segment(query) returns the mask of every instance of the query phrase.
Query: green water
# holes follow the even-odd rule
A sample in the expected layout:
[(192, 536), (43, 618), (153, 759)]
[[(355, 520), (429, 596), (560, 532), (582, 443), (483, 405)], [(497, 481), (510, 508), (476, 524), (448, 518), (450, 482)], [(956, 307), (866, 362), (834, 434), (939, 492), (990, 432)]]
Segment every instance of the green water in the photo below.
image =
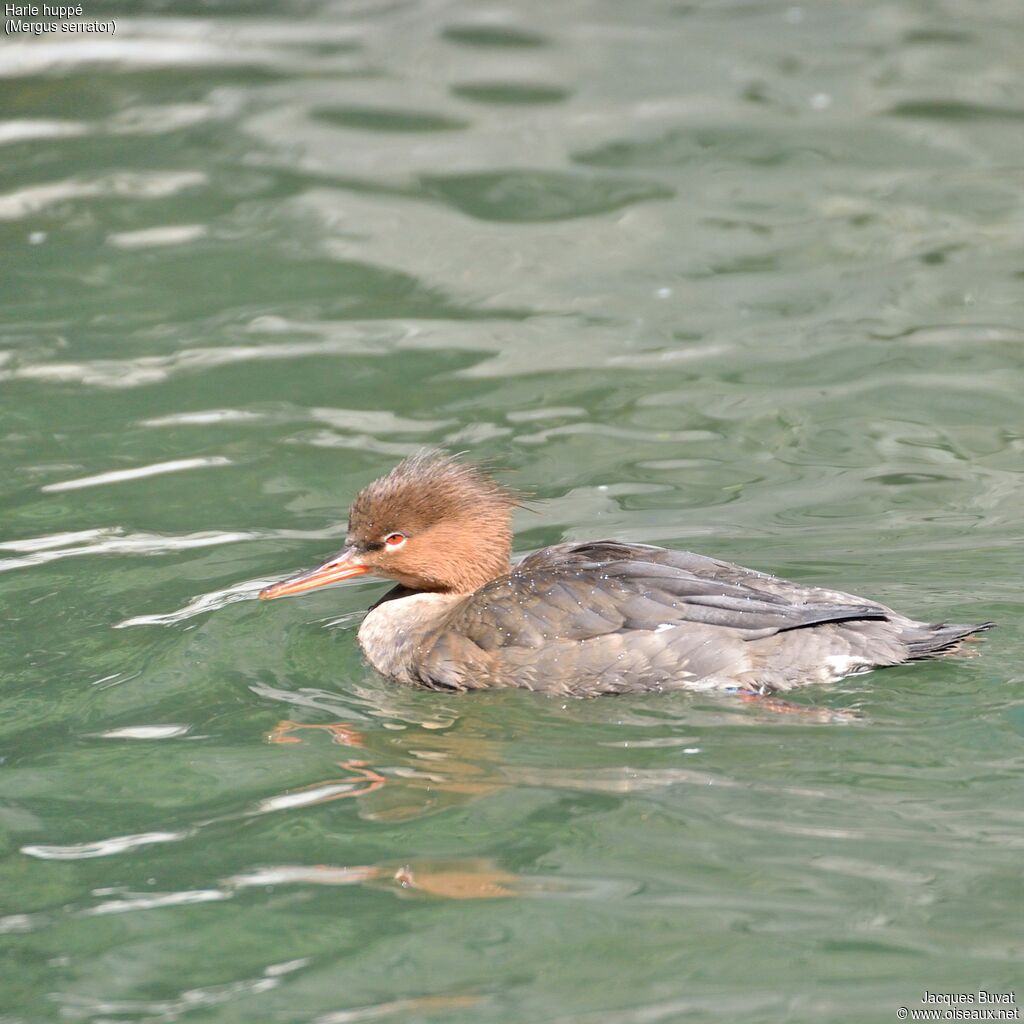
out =
[[(0, 40), (0, 585), (4, 618), (0, 730), (0, 1022), (401, 1022), (609, 1024), (892, 1021), (925, 993), (1024, 992), (1022, 567), (1024, 268), (1024, 29), (1019, 2), (536, 2), (132, 3), (85, 12), (117, 19), (115, 36)], [(353, 492), (424, 443), (485, 456), (543, 501), (519, 517), (517, 549), (607, 535), (686, 548), (883, 600), (924, 619), (998, 620), (979, 657), (874, 673), (796, 698), (834, 715), (783, 715), (723, 698), (679, 694), (566, 703), (514, 691), (460, 698), (399, 688), (368, 670), (354, 645), (359, 616), (383, 585), (360, 584), (267, 605), (253, 599), (258, 586), (337, 550)]]

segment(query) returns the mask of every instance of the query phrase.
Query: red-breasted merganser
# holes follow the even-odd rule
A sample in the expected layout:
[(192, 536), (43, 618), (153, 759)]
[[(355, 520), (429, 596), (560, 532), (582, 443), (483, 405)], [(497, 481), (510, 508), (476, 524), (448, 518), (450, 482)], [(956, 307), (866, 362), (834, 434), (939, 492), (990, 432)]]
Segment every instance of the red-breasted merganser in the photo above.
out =
[(876, 668), (944, 656), (990, 625), (927, 624), (909, 618), (881, 604), (845, 593), (804, 585), (697, 554), (611, 540), (554, 545), (511, 565), (512, 514), (519, 497), (480, 470), (434, 451), (408, 458), (358, 493), (350, 512), (345, 549), (322, 565), (268, 587), (259, 596), (266, 599), (292, 595), (367, 573), (397, 581), (397, 585), (369, 610), (357, 635), (367, 659), (380, 674), (399, 681), (451, 692), (513, 686), (562, 695), (586, 696), (683, 688), (765, 694), (806, 684), (829, 682)]

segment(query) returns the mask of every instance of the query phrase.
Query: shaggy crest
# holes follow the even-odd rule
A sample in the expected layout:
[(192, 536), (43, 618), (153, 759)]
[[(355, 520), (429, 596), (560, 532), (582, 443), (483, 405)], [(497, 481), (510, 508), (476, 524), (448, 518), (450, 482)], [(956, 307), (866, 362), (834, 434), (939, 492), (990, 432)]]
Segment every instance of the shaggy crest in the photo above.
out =
[(415, 588), (462, 592), (472, 590), (509, 570), (512, 538), (511, 515), (520, 498), (475, 466), (459, 462), (442, 452), (427, 449), (402, 461), (384, 476), (366, 486), (355, 498), (349, 514), (348, 543), (365, 552), (380, 551), (386, 537), (397, 532), (406, 536), (407, 544), (390, 558), (375, 560), (375, 571)]

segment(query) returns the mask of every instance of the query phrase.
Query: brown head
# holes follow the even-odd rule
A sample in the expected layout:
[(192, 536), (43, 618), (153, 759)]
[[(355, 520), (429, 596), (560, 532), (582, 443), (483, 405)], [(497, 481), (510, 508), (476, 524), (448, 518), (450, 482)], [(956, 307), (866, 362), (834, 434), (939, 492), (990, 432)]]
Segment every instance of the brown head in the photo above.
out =
[(443, 453), (429, 451), (405, 459), (383, 477), (368, 485), (357, 495), (351, 507), (345, 549), (318, 568), (266, 588), (259, 597), (267, 599), (298, 593), (365, 573), (392, 579), (411, 589), (453, 593), (469, 593), (509, 570), (512, 538), (511, 515), (519, 499), (476, 467), (459, 463)]

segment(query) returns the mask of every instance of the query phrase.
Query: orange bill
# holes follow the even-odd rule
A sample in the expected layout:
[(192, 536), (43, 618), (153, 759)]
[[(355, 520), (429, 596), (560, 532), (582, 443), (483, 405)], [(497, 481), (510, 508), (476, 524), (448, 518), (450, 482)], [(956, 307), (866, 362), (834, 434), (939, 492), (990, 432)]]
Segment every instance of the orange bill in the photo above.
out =
[(349, 547), (334, 558), (315, 569), (303, 572), (265, 588), (259, 594), (260, 599), (267, 600), (301, 593), (315, 589), (369, 572), (369, 567), (359, 562), (356, 549)]

